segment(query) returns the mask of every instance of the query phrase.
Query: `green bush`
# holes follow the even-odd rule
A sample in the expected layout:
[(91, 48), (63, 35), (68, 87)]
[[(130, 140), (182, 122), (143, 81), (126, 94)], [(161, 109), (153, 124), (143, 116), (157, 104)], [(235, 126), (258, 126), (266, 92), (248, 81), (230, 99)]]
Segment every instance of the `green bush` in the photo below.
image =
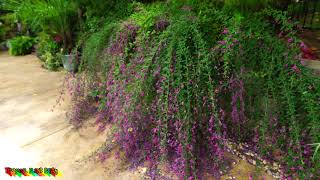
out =
[(2, 42), (5, 38), (4, 39), (6, 32), (6, 31), (4, 27), (1, 23), (0, 21), (0, 42)]
[(63, 42), (64, 48), (71, 48), (73, 44), (73, 36), (72, 32), (78, 27), (76, 19), (77, 11), (77, 7), (74, 1), (57, 0), (39, 1), (32, 1), (12, 0), (8, 0), (4, 5), (4, 9), (10, 12), (11, 16), (14, 16), (16, 20), (24, 24), (28, 25), (33, 32), (39, 32), (43, 31), (49, 34), (60, 34), (63, 38)]
[(58, 52), (59, 48), (59, 46), (49, 35), (45, 34), (40, 34), (38, 38), (38, 45), (36, 51), (37, 56), (42, 60), (45, 60), (41, 58), (43, 57), (42, 56), (47, 53), (45, 52), (51, 52), (49, 53), (54, 54)]
[(44, 62), (44, 67), (49, 70), (54, 71), (58, 69), (61, 65), (62, 64), (61, 61), (61, 57), (56, 54), (52, 54), (52, 53), (48, 51), (46, 52), (45, 53), (45, 54), (41, 56), (41, 60), (42, 58)]
[(18, 36), (20, 37), (16, 37), (8, 41), (9, 49), (9, 51), (10, 55), (14, 55), (15, 56), (19, 55), (23, 55), (31, 53), (32, 49), (33, 46), (35, 42), (34, 38), (27, 36)]
[(15, 31), (16, 25), (12, 16), (5, 14), (7, 13), (1, 13), (0, 11), (0, 42), (2, 42), (2, 43), (11, 38), (14, 37), (16, 32)]
[(289, 0), (284, 0), (280, 1), (276, 0), (224, 0), (224, 2), (227, 7), (231, 7), (236, 8), (244, 12), (253, 10), (254, 11), (258, 11), (262, 9), (267, 7), (280, 8), (285, 8), (289, 5), (296, 2), (297, 1)]

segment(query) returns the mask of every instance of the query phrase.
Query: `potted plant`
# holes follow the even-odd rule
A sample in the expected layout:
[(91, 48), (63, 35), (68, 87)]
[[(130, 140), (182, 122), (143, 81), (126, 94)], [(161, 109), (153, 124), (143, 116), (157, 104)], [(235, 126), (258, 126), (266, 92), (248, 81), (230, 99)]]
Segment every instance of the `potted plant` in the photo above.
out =
[(43, 32), (53, 37), (53, 38), (64, 50), (71, 50), (69, 51), (64, 51), (69, 55), (74, 44), (73, 39), (74, 34), (72, 32), (78, 27), (77, 18), (78, 7), (76, 2), (72, 1), (60, 0), (36, 1), (17, 1), (9, 1), (6, 4), (5, 9), (11, 11), (15, 17), (23, 23), (31, 26), (33, 30)]
[(65, 53), (63, 49), (61, 49), (60, 55), (63, 65), (64, 69), (68, 70), (67, 71), (75, 73), (77, 71), (79, 63), (80, 55), (80, 54), (77, 50), (77, 49), (72, 50), (72, 52), (70, 53)]

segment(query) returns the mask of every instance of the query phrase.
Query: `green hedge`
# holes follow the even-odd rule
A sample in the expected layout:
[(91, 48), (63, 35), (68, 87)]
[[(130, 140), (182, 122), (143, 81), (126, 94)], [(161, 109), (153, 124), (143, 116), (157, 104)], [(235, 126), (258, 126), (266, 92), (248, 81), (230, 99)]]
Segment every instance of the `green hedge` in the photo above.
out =
[(9, 51), (10, 55), (14, 55), (15, 56), (28, 54), (32, 52), (32, 48), (35, 42), (34, 38), (27, 36), (18, 36), (20, 37), (16, 37), (8, 41)]

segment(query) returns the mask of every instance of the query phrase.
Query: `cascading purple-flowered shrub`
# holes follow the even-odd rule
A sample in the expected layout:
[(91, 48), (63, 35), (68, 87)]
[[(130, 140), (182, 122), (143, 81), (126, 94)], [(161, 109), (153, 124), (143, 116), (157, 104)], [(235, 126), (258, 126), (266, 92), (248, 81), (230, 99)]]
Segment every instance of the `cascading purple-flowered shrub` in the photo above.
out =
[[(180, 178), (189, 177), (189, 179), (201, 178), (204, 171), (220, 176), (218, 162), (224, 158), (223, 142), (225, 138), (224, 126), (221, 120), (221, 113), (213, 114), (212, 110), (216, 108), (214, 99), (214, 84), (209, 85), (209, 93), (207, 84), (203, 82), (195, 75), (188, 75), (183, 73), (200, 69), (198, 75), (208, 79), (210, 75), (203, 75), (204, 72), (211, 72), (209, 58), (205, 52), (198, 58), (199, 64), (194, 67), (192, 61), (186, 62), (184, 55), (194, 53), (191, 49), (185, 52), (177, 51), (173, 47), (168, 47), (169, 42), (179, 47), (179, 40), (175, 38), (186, 32), (180, 31), (167, 35), (166, 29), (169, 25), (168, 21), (162, 20), (157, 23), (155, 27), (158, 32), (162, 31), (162, 37), (147, 37), (149, 41), (145, 42), (141, 39), (136, 39), (139, 27), (129, 24), (125, 24), (122, 29), (115, 36), (106, 52), (111, 55), (112, 62), (104, 82), (98, 88), (104, 94), (100, 94), (99, 101), (100, 106), (97, 115), (97, 122), (101, 131), (109, 123), (117, 124), (117, 130), (114, 139), (125, 153), (126, 157), (136, 166), (145, 161), (149, 161), (149, 175), (155, 178), (159, 176), (157, 168), (161, 160), (168, 160), (170, 169)], [(189, 23), (182, 23), (186, 30), (197, 34), (196, 26), (189, 27)], [(201, 95), (194, 94), (193, 89), (199, 86), (203, 87)], [(198, 52), (204, 44), (195, 39), (190, 42), (198, 45)], [(175, 80), (182, 74), (180, 81)], [(186, 46), (193, 48), (191, 44)], [(211, 156), (209, 161), (207, 155)], [(184, 69), (187, 66), (189, 70)]]
[[(207, 34), (203, 32), (201, 17), (197, 18), (190, 6), (184, 6), (181, 13), (177, 13), (170, 19), (155, 20), (153, 25), (146, 30), (130, 22), (122, 22), (120, 28), (112, 35), (104, 52), (105, 59), (99, 59), (107, 64), (106, 69), (98, 79), (99, 83), (78, 79), (72, 93), (78, 97), (85, 97), (86, 89), (99, 91), (90, 102), (88, 98), (76, 98), (72, 119), (75, 124), (81, 124), (83, 120), (83, 113), (95, 113), (100, 132), (104, 130), (107, 124), (113, 124), (116, 128), (114, 139), (134, 167), (146, 162), (149, 166), (148, 175), (153, 179), (160, 179), (159, 168), (163, 161), (172, 172), (180, 179), (204, 179), (204, 173), (209, 173), (215, 177), (220, 178), (226, 151), (225, 143), (229, 140), (248, 143), (253, 151), (260, 153), (269, 160), (279, 161), (282, 165), (283, 177), (301, 177), (305, 174), (308, 178), (316, 175), (312, 168), (319, 167), (312, 158), (312, 147), (307, 143), (318, 140), (316, 134), (319, 125), (315, 98), (320, 94), (314, 90), (319, 81), (308, 78), (306, 69), (293, 60), (296, 55), (294, 40), (282, 42), (271, 30), (260, 29), (236, 15), (220, 22), (222, 27), (215, 30), (214, 44), (208, 44)], [(258, 24), (265, 26), (259, 14), (252, 17), (246, 17)], [(89, 105), (97, 100), (99, 107)], [(275, 152), (281, 152), (280, 157), (275, 157)], [(308, 129), (303, 129), (304, 124), (308, 124)], [(227, 12), (226, 17), (231, 16)]]

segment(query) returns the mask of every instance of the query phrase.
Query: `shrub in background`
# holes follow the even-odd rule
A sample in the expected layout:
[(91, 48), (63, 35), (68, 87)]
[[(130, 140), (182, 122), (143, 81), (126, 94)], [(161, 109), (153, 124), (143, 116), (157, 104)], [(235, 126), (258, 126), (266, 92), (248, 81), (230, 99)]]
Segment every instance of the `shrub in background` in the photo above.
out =
[(22, 55), (28, 54), (32, 52), (33, 45), (35, 44), (35, 39), (31, 37), (27, 36), (18, 36), (8, 41), (9, 51), (10, 55), (15, 55), (13, 56)]
[(40, 57), (46, 53), (47, 52), (51, 52), (49, 53), (53, 54), (57, 53), (59, 49), (59, 45), (50, 37), (50, 35), (44, 33), (40, 33), (38, 37), (38, 41), (36, 51), (37, 56), (41, 59), (43, 59)]
[(0, 21), (0, 42), (1, 42), (5, 41), (7, 33), (10, 28), (7, 26), (6, 27), (4, 23)]
[[(8, 14), (8, 12), (0, 10), (0, 39), (0, 43), (12, 38), (16, 33), (15, 31), (16, 27), (16, 25), (14, 21), (14, 17)], [(0, 8), (1, 10), (1, 2), (0, 4)]]
[(59, 50), (60, 45), (49, 35), (43, 32), (38, 34), (38, 42), (36, 50), (36, 53), (39, 59), (40, 58), (43, 62), (43, 67), (49, 70), (55, 71), (56, 70), (62, 65), (61, 60), (61, 56)]
[(49, 70), (54, 71), (58, 69), (62, 65), (61, 61), (61, 57), (48, 51), (47, 51), (41, 56), (41, 60), (42, 58), (44, 62), (44, 67)]
[(244, 12), (247, 11), (255, 11), (260, 10), (264, 8), (269, 7), (285, 9), (287, 8), (289, 4), (298, 2), (294, 0), (224, 0), (224, 4), (228, 7), (235, 8)]
[(9, 11), (12, 16), (18, 21), (28, 25), (34, 32), (41, 32), (43, 31), (49, 34), (59, 34), (62, 38), (64, 49), (71, 49), (73, 44), (73, 33), (76, 29), (78, 24), (79, 23), (75, 20), (77, 16), (77, 6), (74, 1), (64, 0), (32, 1), (34, 0), (9, 0), (3, 5), (4, 9)]

